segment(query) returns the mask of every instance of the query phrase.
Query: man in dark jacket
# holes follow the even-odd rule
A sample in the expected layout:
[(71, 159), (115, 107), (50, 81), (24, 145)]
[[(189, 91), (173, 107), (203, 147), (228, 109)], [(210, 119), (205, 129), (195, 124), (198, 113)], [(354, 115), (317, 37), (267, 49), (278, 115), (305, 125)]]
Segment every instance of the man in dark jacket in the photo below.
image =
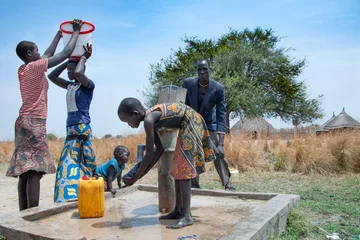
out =
[[(190, 78), (186, 78), (183, 83), (182, 87), (187, 89), (186, 99), (185, 103), (196, 111), (201, 114), (207, 125), (211, 138), (217, 147), (219, 152), (214, 163), (216, 169), (221, 179), (223, 186), (225, 186), (225, 190), (235, 191), (235, 189), (230, 182), (230, 172), (228, 168), (228, 164), (224, 154), (224, 138), (226, 131), (226, 106), (224, 90), (224, 86), (210, 78), (210, 69), (208, 61), (202, 60), (197, 62), (197, 69), (198, 77)], [(199, 176), (192, 180), (192, 187), (196, 188), (200, 188), (199, 181)]]

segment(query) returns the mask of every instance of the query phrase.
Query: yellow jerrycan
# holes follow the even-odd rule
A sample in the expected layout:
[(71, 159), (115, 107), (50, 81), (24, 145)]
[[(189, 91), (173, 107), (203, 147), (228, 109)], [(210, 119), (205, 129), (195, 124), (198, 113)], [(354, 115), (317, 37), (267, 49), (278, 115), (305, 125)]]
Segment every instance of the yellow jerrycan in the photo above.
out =
[(96, 177), (88, 177), (84, 176), (79, 180), (78, 189), (78, 209), (80, 218), (96, 218), (104, 216), (105, 206), (104, 181), (103, 177), (94, 178)]

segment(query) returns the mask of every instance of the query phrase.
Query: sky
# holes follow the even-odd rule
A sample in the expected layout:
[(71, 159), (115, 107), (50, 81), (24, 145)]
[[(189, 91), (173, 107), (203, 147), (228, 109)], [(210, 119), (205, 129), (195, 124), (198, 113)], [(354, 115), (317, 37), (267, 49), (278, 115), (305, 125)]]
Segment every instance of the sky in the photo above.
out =
[[(62, 22), (76, 18), (91, 22), (97, 27), (93, 33), (93, 55), (87, 62), (86, 75), (97, 84), (90, 110), (93, 134), (100, 138), (106, 134), (117, 135), (125, 135), (140, 132), (131, 128), (126, 124), (118, 120), (117, 107), (124, 97), (134, 97), (144, 100), (141, 91), (149, 85), (150, 64), (157, 63), (163, 58), (169, 57), (173, 50), (185, 46), (181, 40), (185, 36), (196, 36), (201, 39), (216, 38), (228, 32), (230, 28), (241, 30), (245, 28), (253, 29), (257, 27), (274, 30), (276, 35), (283, 37), (278, 46), (296, 49), (288, 54), (296, 60), (306, 58), (306, 67), (298, 80), (304, 81), (308, 88), (309, 98), (316, 98), (320, 93), (324, 95), (322, 106), (325, 117), (313, 123), (321, 124), (330, 118), (333, 113), (339, 114), (344, 107), (348, 114), (360, 122), (360, 96), (358, 92), (360, 88), (360, 0), (320, 0), (316, 1), (304, 0), (255, 0), (251, 1), (235, 0), (222, 1), (210, 0), (205, 1), (189, 0), (169, 1), (161, 0), (143, 1), (131, 0), (85, 1), (1, 0), (0, 5), (0, 107), (1, 111), (0, 124), (0, 141), (14, 140), (14, 124), (21, 106), (21, 99), (17, 71), (22, 62), (17, 56), (15, 50), (17, 44), (23, 40), (35, 42), (41, 54), (48, 47)], [(47, 131), (61, 137), (65, 137), (65, 126), (67, 114), (65, 97), (66, 91), (49, 82)], [(292, 126), (277, 119), (266, 119), (276, 128), (284, 128)], [(64, 46), (61, 39), (56, 52), (61, 51)], [(231, 125), (235, 123), (236, 119), (231, 121)]]

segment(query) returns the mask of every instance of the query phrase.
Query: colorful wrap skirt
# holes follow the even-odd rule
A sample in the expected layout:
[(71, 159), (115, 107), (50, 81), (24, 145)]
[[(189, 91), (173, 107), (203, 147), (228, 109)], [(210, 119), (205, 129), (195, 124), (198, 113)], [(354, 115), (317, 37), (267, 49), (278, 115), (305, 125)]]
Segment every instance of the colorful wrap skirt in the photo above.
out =
[(67, 127), (67, 136), (65, 140), (63, 149), (60, 157), (56, 174), (56, 178), (54, 192), (54, 202), (63, 202), (78, 200), (78, 182), (82, 176), (91, 176), (97, 167), (95, 163), (96, 159), (94, 149), (91, 142), (92, 138), (92, 131), (89, 124), (80, 124)]
[(156, 130), (160, 130), (162, 128), (171, 128), (179, 130), (177, 138), (173, 160), (170, 171), (171, 175), (177, 180), (182, 180), (195, 178), (199, 174), (205, 172), (205, 162), (213, 161), (215, 158), (214, 144), (211, 139), (204, 120), (199, 113), (182, 103), (167, 103), (163, 104), (159, 104), (149, 109), (147, 113), (157, 110), (161, 110), (162, 116), (156, 124)]
[(178, 135), (174, 155), (174, 157), (170, 172), (174, 179), (178, 180), (191, 179), (206, 171), (205, 166), (205, 162), (207, 162), (215, 160), (214, 145), (210, 138), (210, 135), (207, 129), (205, 122), (199, 113), (187, 106), (184, 115)]
[(16, 177), (30, 170), (32, 170), (46, 174), (55, 173), (56, 169), (52, 161), (51, 156), (48, 150), (48, 144), (46, 136), (46, 119), (33, 118), (27, 117), (21, 117), (19, 116), (15, 123), (15, 149), (11, 159), (10, 158), (10, 163), (5, 176)]

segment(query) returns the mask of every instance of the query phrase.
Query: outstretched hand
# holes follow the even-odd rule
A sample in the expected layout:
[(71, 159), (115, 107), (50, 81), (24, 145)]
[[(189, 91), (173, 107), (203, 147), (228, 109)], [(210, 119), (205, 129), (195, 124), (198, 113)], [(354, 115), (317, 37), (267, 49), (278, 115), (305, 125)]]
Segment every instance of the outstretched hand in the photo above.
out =
[(92, 53), (92, 44), (87, 43), (86, 47), (84, 44), (83, 47), (85, 51), (83, 55), (86, 59), (89, 59), (91, 57)]
[(123, 178), (123, 180), (125, 184), (124, 188), (125, 186), (125, 188), (133, 185), (137, 180), (138, 179), (132, 178)]
[(80, 31), (81, 28), (84, 23), (83, 21), (78, 19), (74, 19), (72, 22), (73, 29), (74, 33), (76, 31)]

